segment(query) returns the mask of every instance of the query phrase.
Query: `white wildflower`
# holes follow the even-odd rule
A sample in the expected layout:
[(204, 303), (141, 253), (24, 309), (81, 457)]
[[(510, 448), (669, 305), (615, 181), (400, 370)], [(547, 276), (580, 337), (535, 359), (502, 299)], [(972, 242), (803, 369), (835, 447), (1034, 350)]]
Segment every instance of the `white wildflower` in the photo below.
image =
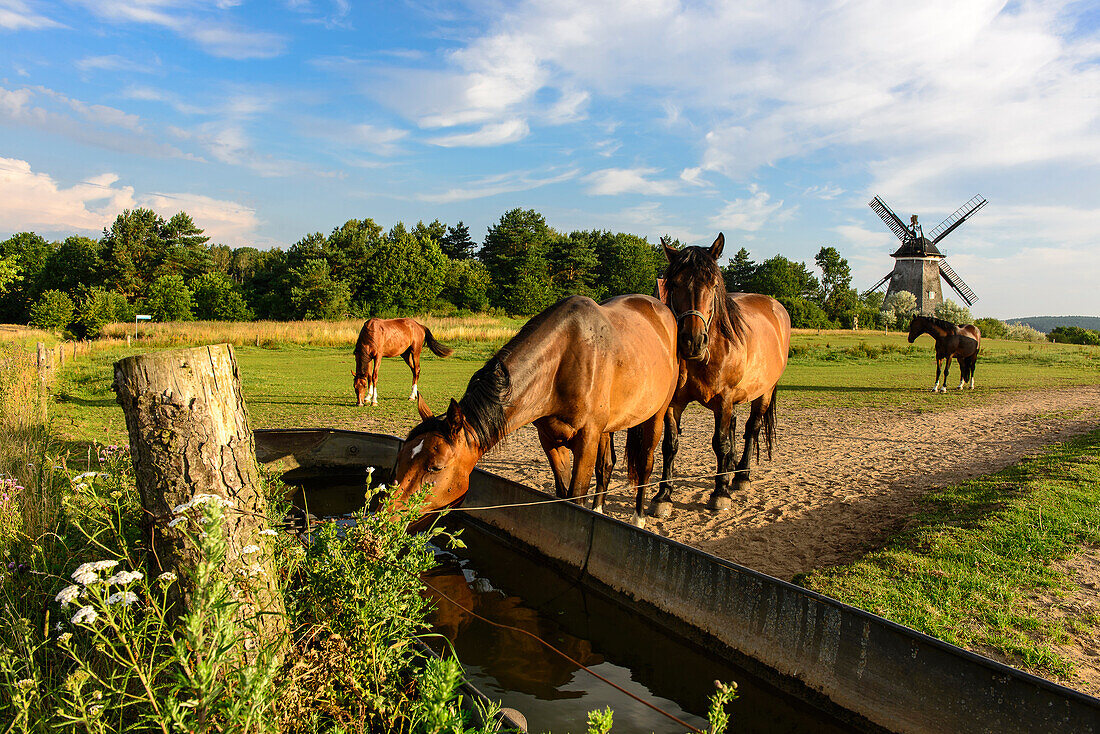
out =
[(91, 478), (95, 478), (98, 472), (90, 471), (78, 475), (73, 477), (71, 481), (75, 483), (83, 482), (83, 480)]
[(93, 570), (98, 571), (110, 570), (119, 564), (119, 560), (105, 560), (103, 561), (98, 561), (91, 564)]
[(129, 606), (137, 602), (138, 598), (135, 593), (128, 591), (118, 592), (109, 596), (106, 600), (108, 604), (122, 604), (125, 606)]
[(19, 689), (25, 691), (35, 687), (35, 683), (33, 679), (22, 679), (17, 682), (16, 685)]
[(179, 515), (185, 512), (190, 509), (193, 505), (194, 499), (185, 503), (178, 505), (173, 508), (173, 514)]
[(81, 587), (77, 585), (70, 585), (58, 593), (55, 598), (55, 601), (59, 602), (62, 606), (65, 606), (77, 599), (81, 591)]
[(182, 523), (186, 522), (187, 518), (185, 517), (177, 517), (167, 523), (168, 528), (173, 528)]
[(242, 548), (240, 552), (242, 556), (243, 555), (255, 553), (260, 552), (261, 548), (257, 545), (252, 545), (248, 545)]
[(260, 532), (260, 535), (265, 536), (275, 536), (279, 533), (276, 530), (268, 528)]
[(157, 581), (164, 583), (169, 584), (177, 580), (177, 576), (174, 572), (169, 571), (161, 573), (157, 578)]
[(140, 579), (143, 577), (143, 573), (139, 571), (131, 571), (127, 572), (119, 572), (106, 579), (106, 583), (111, 584), (119, 584), (119, 585), (131, 583)]
[(80, 608), (73, 616), (71, 620), (73, 624), (92, 623), (98, 618), (98, 614), (92, 606), (88, 605)]
[(72, 575), (73, 580), (85, 587), (100, 581), (99, 575), (93, 571), (85, 571), (81, 572), (79, 570)]
[(59, 636), (57, 640), (59, 644), (64, 644), (68, 642), (72, 637), (72, 633), (68, 632), (65, 632)]

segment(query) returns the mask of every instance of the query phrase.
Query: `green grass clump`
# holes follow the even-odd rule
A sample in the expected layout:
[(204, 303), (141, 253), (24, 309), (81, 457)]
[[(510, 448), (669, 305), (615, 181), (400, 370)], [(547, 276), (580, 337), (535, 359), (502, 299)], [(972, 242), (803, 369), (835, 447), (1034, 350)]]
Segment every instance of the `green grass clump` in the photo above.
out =
[(1066, 677), (1072, 666), (1050, 646), (1067, 637), (1063, 623), (1043, 619), (1024, 600), (1038, 589), (1060, 591), (1072, 588), (1072, 582), (1053, 565), (1088, 545), (1100, 542), (1100, 431), (1095, 431), (1000, 472), (930, 493), (923, 499), (921, 512), (883, 549), (871, 553), (853, 564), (811, 572), (797, 580), (804, 586), (957, 645), (972, 648), (992, 648), (1033, 670)]

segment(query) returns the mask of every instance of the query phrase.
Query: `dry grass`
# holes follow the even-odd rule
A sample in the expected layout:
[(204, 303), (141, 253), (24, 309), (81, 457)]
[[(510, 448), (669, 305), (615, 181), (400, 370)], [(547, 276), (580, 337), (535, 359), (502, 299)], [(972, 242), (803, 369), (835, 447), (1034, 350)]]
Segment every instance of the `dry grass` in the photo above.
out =
[[(350, 346), (355, 344), (363, 322), (360, 318), (338, 321), (288, 321), (223, 322), (213, 321), (146, 323), (140, 326), (140, 341), (143, 345), (158, 346), (179, 346), (227, 342), (236, 345), (273, 346), (283, 344), (297, 344), (319, 346)], [(415, 318), (427, 326), (440, 341), (461, 341), (476, 342), (505, 340), (517, 331), (522, 322), (512, 319), (483, 315), (455, 317), (438, 317), (430, 315), (422, 315)], [(108, 325), (104, 330), (104, 338), (118, 340), (133, 332), (134, 324), (119, 323)]]

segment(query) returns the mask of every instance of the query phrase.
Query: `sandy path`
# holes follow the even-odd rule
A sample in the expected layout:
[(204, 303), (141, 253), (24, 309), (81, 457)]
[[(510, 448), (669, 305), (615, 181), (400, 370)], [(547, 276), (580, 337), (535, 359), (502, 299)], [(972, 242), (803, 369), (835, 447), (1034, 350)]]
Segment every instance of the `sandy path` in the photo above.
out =
[[(852, 561), (890, 537), (914, 511), (916, 499), (929, 489), (1005, 468), (1043, 447), (1100, 426), (1100, 386), (1091, 386), (1007, 395), (993, 405), (969, 406), (964, 393), (943, 396), (960, 404), (956, 409), (918, 414), (895, 414), (871, 410), (781, 409), (778, 418), (778, 445), (773, 460), (753, 465), (752, 488), (736, 497), (733, 509), (716, 514), (704, 506), (713, 486), (713, 479), (690, 479), (680, 482), (674, 496), (674, 514), (666, 520), (649, 519), (647, 529), (785, 580), (815, 568)], [(532, 427), (519, 431), (481, 460), (480, 466), (553, 493), (552, 477)], [(711, 443), (713, 415), (694, 405), (685, 412), (677, 474), (695, 478), (715, 471)], [(626, 521), (633, 512), (634, 496), (627, 491), (622, 461), (624, 435), (617, 437), (619, 461), (608, 499), (609, 514)], [(654, 476), (659, 479), (660, 456)]]

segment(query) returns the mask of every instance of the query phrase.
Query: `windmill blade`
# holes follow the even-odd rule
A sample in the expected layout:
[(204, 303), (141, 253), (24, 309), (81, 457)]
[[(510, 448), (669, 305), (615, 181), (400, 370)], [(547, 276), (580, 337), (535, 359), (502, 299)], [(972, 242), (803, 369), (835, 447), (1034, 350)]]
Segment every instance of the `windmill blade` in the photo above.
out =
[(868, 204), (897, 236), (900, 239), (904, 242), (912, 238), (912, 234), (901, 219), (876, 195)]
[(862, 295), (865, 296), (868, 294), (877, 290), (890, 279), (894, 272), (892, 271), (888, 273), (873, 286), (865, 291)]
[(939, 262), (940, 274), (947, 282), (962, 298), (966, 302), (967, 306), (972, 306), (978, 299), (972, 290), (953, 270), (944, 259)]
[(973, 197), (938, 225), (928, 234), (928, 238), (932, 241), (933, 245), (937, 243), (971, 216), (988, 203), (980, 194)]

